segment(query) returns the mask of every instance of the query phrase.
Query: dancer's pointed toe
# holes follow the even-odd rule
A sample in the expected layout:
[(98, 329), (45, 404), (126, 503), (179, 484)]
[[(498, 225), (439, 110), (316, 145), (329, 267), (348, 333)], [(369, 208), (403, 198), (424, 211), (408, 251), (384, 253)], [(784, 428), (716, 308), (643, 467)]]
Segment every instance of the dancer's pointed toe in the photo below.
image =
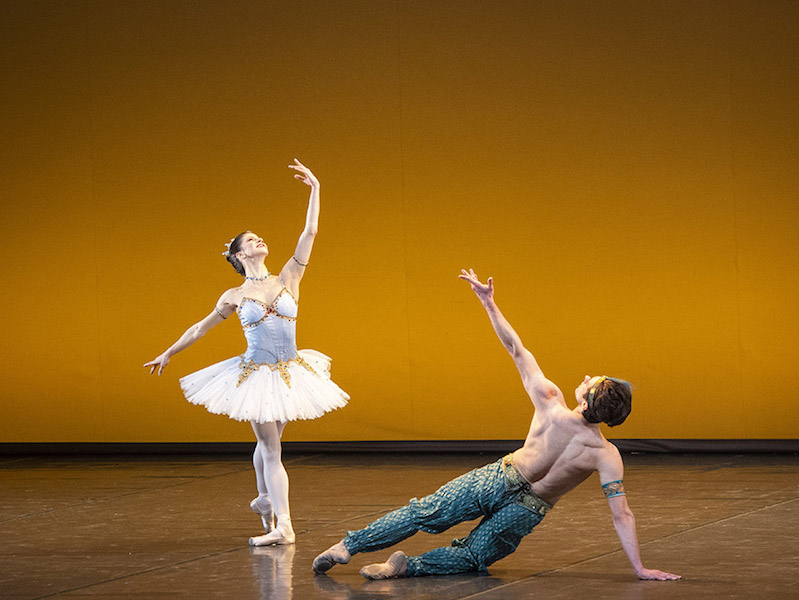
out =
[(279, 524), (274, 530), (264, 535), (249, 538), (249, 546), (285, 545), (294, 544), (296, 541), (296, 536), (293, 530), (281, 527)]
[(342, 542), (338, 542), (327, 550), (316, 557), (313, 562), (312, 568), (315, 573), (323, 573), (327, 571), (336, 564), (344, 564), (348, 563), (351, 557), (349, 552)]
[(268, 533), (275, 529), (273, 508), (271, 502), (267, 496), (260, 495), (250, 502), (250, 509), (256, 514), (260, 516), (264, 530)]
[(313, 571), (318, 574), (324, 573), (334, 566), (336, 563), (331, 557), (321, 554), (314, 559), (312, 566)]

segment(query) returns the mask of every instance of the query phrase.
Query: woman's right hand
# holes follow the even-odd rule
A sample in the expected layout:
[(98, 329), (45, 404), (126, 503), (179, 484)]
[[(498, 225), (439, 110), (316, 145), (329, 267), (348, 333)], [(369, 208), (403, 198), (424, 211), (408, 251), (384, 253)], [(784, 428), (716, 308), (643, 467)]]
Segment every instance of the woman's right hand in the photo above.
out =
[(287, 166), (299, 172), (293, 176), (314, 189), (318, 189), (320, 186), (318, 179), (314, 175), (309, 168), (302, 164), (298, 159), (294, 158), (295, 164)]
[(150, 374), (152, 374), (157, 370), (157, 375), (160, 376), (166, 367), (169, 362), (170, 356), (165, 352), (159, 356), (152, 361), (148, 362), (143, 365), (145, 368), (150, 367)]

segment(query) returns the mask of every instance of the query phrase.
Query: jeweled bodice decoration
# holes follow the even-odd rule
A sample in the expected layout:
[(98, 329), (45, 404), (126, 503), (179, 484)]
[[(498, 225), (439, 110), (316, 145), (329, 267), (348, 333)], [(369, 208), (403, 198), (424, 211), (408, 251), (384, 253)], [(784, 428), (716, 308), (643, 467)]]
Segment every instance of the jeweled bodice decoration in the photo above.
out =
[(296, 320), (299, 306), (289, 291), (284, 288), (269, 305), (257, 299), (247, 297), (243, 298), (237, 310), (247, 342), (247, 349), (241, 360), (242, 369), (239, 384), (261, 365), (267, 364), (274, 365), (297, 360), (296, 335)]

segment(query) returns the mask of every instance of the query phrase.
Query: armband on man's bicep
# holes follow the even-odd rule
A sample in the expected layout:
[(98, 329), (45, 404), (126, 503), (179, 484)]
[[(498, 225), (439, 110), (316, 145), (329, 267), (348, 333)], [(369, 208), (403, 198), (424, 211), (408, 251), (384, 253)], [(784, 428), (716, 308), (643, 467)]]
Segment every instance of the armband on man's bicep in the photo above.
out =
[(626, 495), (622, 480), (616, 480), (602, 485), (603, 492), (606, 498), (610, 498), (618, 496)]

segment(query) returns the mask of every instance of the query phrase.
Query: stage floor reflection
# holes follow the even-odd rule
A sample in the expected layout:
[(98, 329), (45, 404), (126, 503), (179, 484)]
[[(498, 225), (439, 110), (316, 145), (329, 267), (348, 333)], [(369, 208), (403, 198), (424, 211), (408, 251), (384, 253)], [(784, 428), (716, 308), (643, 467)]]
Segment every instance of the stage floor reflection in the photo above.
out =
[[(314, 575), (310, 566), (315, 555), (340, 539), (346, 530), (358, 528), (415, 496), (426, 495), (454, 476), (499, 457), (475, 454), (321, 454), (286, 456), (297, 545), (250, 549), (247, 538), (262, 533), (259, 520), (247, 507), (254, 494), (254, 478), (248, 457), (0, 457), (0, 596), (7, 599), (62, 598), (98, 599), (221, 598), (276, 600), (455, 599), (633, 599), (791, 597), (798, 590), (799, 460), (796, 455), (628, 455), (625, 479), (629, 501), (636, 516), (645, 565), (683, 574), (679, 582), (637, 582), (619, 545), (598, 481), (591, 478), (559, 504), (513, 555), (495, 564), (488, 573), (371, 582), (359, 577), (360, 566), (385, 559), (392, 550), (355, 556), (349, 565), (335, 566), (327, 575)], [(441, 535), (418, 534), (397, 547), (409, 554), (420, 553), (466, 534), (473, 524), (462, 524)]]

